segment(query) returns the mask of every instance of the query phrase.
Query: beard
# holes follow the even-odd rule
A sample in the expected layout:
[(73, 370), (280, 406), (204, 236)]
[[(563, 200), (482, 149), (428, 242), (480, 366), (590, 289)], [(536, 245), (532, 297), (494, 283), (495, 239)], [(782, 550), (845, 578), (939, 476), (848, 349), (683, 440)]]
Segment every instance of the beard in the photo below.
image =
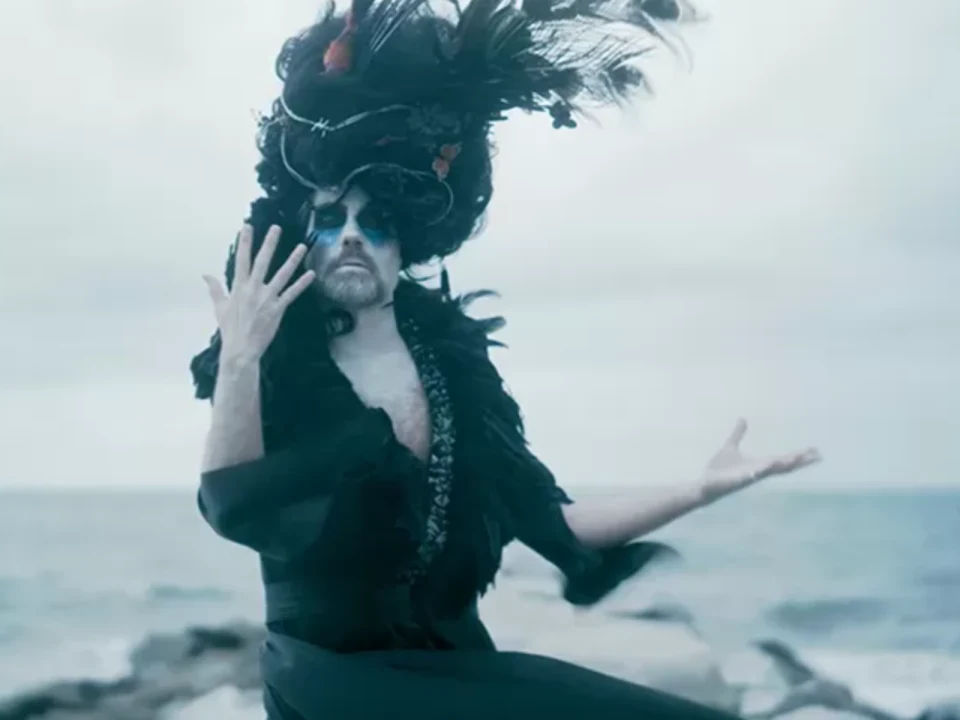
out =
[(382, 304), (386, 301), (384, 284), (373, 270), (365, 270), (357, 268), (335, 268), (324, 276), (322, 283), (322, 291), (325, 297), (335, 304), (350, 310), (361, 310)]

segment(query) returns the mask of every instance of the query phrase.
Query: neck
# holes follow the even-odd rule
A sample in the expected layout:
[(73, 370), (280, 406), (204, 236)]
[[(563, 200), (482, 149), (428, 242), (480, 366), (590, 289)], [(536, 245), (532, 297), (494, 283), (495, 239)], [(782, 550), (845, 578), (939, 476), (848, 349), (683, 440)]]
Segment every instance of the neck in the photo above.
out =
[(350, 333), (333, 338), (331, 342), (331, 351), (336, 356), (363, 354), (378, 354), (388, 348), (395, 346), (400, 336), (393, 303), (350, 312), (354, 319), (354, 328)]

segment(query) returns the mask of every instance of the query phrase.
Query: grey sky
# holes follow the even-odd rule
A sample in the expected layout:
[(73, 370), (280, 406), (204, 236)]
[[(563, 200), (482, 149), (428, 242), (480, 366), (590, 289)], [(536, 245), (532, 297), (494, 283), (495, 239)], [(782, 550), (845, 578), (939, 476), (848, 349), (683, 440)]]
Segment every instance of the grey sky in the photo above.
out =
[[(919, 11), (891, 1), (703, 0), (711, 20), (688, 33), (692, 68), (661, 54), (650, 65), (658, 95), (640, 103), (625, 117), (607, 116), (574, 132), (554, 132), (543, 118), (518, 117), (497, 129), (496, 190), (486, 230), (450, 265), (455, 289), (497, 288), (504, 298), (477, 308), (507, 315), (510, 350), (497, 359), (524, 408), (533, 442), (564, 483), (662, 483), (692, 477), (741, 413), (752, 421), (748, 450), (788, 450), (818, 443), (829, 462), (789, 482), (808, 485), (960, 483), (960, 462), (953, 446), (960, 433), (960, 244), (960, 97), (953, 74), (960, 63), (960, 3), (932, 0)], [(214, 327), (200, 275), (221, 270), (226, 248), (254, 195), (253, 110), (264, 108), (277, 91), (272, 62), (283, 38), (309, 22), (319, 7), (313, 0), (166, 0), (7, 0), (0, 7), (0, 232), (0, 434), (0, 486), (114, 484), (193, 485), (208, 411), (192, 398), (187, 364)]]

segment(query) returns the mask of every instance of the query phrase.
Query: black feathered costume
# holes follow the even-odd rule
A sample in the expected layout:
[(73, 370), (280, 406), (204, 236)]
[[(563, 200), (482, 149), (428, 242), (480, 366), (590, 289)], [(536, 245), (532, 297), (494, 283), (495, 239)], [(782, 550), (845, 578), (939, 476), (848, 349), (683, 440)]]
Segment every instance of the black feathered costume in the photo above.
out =
[[(526, 444), (520, 412), (488, 355), (500, 319), (474, 320), (464, 310), (474, 296), (451, 298), (446, 282), (436, 291), (403, 278), (393, 299), (399, 327), (418, 369), (431, 411), (431, 454), (424, 464), (397, 440), (385, 411), (365, 406), (329, 355), (329, 338), (351, 328), (309, 292), (292, 304), (262, 363), (262, 422), (266, 454), (260, 459), (203, 474), (198, 499), (201, 513), (218, 534), (257, 551), (261, 560), (269, 635), (262, 652), (265, 703), (270, 720), (402, 717), (519, 720), (541, 715), (565, 718), (724, 718), (725, 714), (546, 657), (497, 651), (477, 614), (477, 602), (499, 569), (503, 547), (515, 539), (529, 546), (564, 573), (564, 599), (581, 606), (595, 603), (667, 549), (645, 541), (597, 551), (583, 546), (566, 524), (561, 507), (571, 501)], [(285, 90), (261, 125), (259, 177), (266, 196), (252, 204), (255, 249), (272, 223), (284, 230), (275, 265), (304, 237), (306, 202), (314, 189), (360, 187), (391, 211), (406, 267), (451, 254), (472, 234), (491, 194), (489, 139), (490, 124), (512, 108), (550, 112), (555, 127), (570, 127), (582, 100), (616, 101), (643, 80), (629, 63), (641, 52), (636, 29), (659, 36), (655, 21), (678, 19), (676, 0), (614, 2), (529, 0), (520, 7), (502, 0), (475, 0), (448, 22), (416, 0), (358, 0), (344, 18), (330, 13), (283, 48), (278, 65)], [(218, 334), (191, 365), (198, 398), (213, 397), (220, 343)], [(232, 253), (226, 280), (232, 284)]]

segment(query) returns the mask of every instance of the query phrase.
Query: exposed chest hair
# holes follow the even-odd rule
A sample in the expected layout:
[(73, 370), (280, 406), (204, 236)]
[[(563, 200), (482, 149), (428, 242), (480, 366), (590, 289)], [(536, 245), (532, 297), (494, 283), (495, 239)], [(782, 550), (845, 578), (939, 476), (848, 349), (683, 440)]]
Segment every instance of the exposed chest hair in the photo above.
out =
[(390, 416), (397, 439), (425, 463), (429, 458), (431, 439), (429, 406), (415, 363), (406, 347), (402, 346), (374, 355), (359, 355), (343, 358), (334, 357), (337, 365), (350, 382), (362, 402), (369, 407), (381, 408)]

